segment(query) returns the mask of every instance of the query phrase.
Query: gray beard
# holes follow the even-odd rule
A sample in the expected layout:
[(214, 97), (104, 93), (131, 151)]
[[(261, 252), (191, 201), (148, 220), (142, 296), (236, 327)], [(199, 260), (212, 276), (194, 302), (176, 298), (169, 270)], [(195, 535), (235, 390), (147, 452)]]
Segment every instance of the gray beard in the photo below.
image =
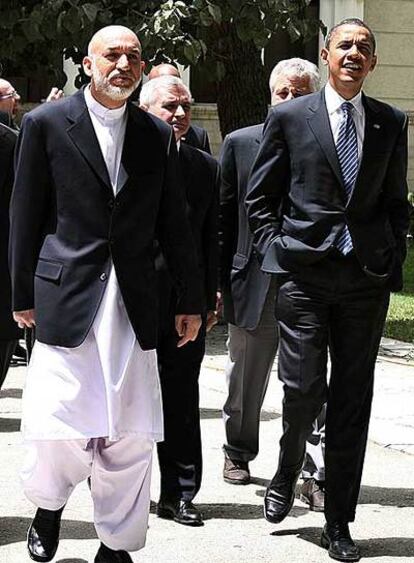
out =
[(96, 90), (105, 93), (110, 99), (118, 101), (122, 101), (128, 99), (138, 86), (140, 81), (136, 81), (133, 85), (128, 88), (121, 87), (112, 85), (107, 77), (103, 76), (93, 62), (92, 65), (92, 76)]

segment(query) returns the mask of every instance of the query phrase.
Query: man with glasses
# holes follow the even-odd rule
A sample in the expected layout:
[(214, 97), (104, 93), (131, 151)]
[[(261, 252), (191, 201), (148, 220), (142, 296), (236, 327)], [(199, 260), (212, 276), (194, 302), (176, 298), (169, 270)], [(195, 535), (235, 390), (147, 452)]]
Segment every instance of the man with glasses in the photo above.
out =
[(0, 122), (13, 129), (18, 130), (18, 126), (16, 125), (15, 120), (19, 106), (20, 96), (11, 83), (4, 79), (0, 79)]

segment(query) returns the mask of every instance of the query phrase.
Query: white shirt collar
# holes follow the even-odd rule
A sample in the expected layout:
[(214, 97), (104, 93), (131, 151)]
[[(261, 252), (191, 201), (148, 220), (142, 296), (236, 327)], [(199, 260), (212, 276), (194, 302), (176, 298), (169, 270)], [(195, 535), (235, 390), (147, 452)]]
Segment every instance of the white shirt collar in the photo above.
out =
[(325, 98), (327, 110), (329, 115), (331, 115), (339, 110), (340, 106), (347, 101), (351, 103), (360, 116), (364, 115), (364, 110), (362, 102), (362, 90), (355, 96), (349, 100), (344, 99), (331, 85), (328, 81), (325, 87)]
[(120, 108), (112, 109), (107, 108), (98, 102), (93, 96), (90, 90), (90, 86), (87, 86), (84, 90), (85, 101), (89, 111), (99, 118), (103, 121), (115, 121), (122, 118), (124, 116), (126, 109), (126, 102)]

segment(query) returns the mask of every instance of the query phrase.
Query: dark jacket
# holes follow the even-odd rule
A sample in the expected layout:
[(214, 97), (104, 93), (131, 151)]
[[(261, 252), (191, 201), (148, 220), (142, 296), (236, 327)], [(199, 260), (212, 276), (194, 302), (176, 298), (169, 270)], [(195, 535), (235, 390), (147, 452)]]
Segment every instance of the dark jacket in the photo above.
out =
[(394, 291), (402, 288), (402, 264), (406, 254), (406, 236), (408, 224), (407, 181), (407, 117), (400, 110), (363, 95), (366, 118), (362, 160), (351, 198), (347, 200), (322, 89), (322, 91), (279, 105), (272, 109), (265, 125), (263, 140), (251, 174), (246, 201), (250, 225), (254, 235), (256, 249), (261, 256), (263, 271), (276, 273), (295, 272), (324, 258), (332, 249), (345, 224), (348, 225), (356, 255), (363, 270), (377, 284), (386, 284)]
[(176, 146), (171, 128), (160, 120), (129, 104), (122, 163), (129, 178), (115, 197), (84, 98), (83, 90), (68, 98), (41, 106), (23, 117), (16, 163), (16, 175), (11, 207), (11, 240), (10, 251), (14, 310), (35, 308), (38, 341), (72, 348), (81, 344), (90, 329), (105, 289), (112, 261), (130, 321), (142, 348), (155, 348), (157, 329), (157, 297), (153, 249), (154, 238), (157, 234), (177, 286), (179, 313), (201, 313), (204, 306), (201, 283), (189, 225), (186, 219), (184, 194), (177, 178), (177, 159)]
[(211, 150), (207, 131), (203, 128), (196, 125), (191, 125), (186, 135), (182, 140), (185, 143), (189, 145), (202, 150), (210, 154), (211, 154)]
[[(216, 309), (216, 301), (218, 266), (218, 219), (219, 185), (220, 178), (219, 167), (215, 159), (206, 153), (187, 144), (181, 143), (179, 154), (179, 173), (185, 190), (187, 215), (191, 228), (193, 240), (196, 248), (199, 269), (202, 274), (206, 311)], [(157, 269), (161, 278), (160, 282), (161, 300), (165, 304), (163, 314), (168, 310), (171, 311), (170, 303), (172, 286), (165, 262), (160, 255), (157, 260)]]
[(271, 275), (262, 271), (256, 253), (253, 248), (253, 237), (248, 224), (246, 209), (244, 203), (250, 171), (258, 152), (262, 137), (263, 123), (232, 132), (224, 139), (219, 158), (221, 169), (220, 222), (220, 288), (222, 292), (224, 317), (226, 321), (242, 328), (255, 329), (259, 322), (270, 283)]
[(21, 333), (12, 317), (11, 306), (11, 288), (8, 264), (9, 217), (9, 207), (10, 199), (13, 183), (13, 154), (15, 145), (17, 140), (17, 136), (15, 132), (4, 125), (0, 124), (0, 262), (1, 278), (0, 301), (0, 340), (13, 340), (18, 338)]

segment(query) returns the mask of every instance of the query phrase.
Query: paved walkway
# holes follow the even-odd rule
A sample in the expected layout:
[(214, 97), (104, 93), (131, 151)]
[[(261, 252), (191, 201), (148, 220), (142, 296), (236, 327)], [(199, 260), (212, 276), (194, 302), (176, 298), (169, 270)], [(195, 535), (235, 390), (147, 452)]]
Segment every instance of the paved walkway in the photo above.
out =
[[(262, 414), (260, 454), (251, 465), (253, 480), (249, 486), (239, 487), (225, 484), (221, 477), (223, 458), (221, 447), (224, 438), (221, 411), (226, 391), (224, 373), (225, 357), (224, 328), (219, 326), (210, 339), (201, 377), (201, 407), (204, 459), (203, 485), (197, 499), (205, 517), (205, 526), (196, 530), (158, 519), (152, 512), (146, 548), (133, 556), (135, 562), (168, 563), (319, 563), (331, 561), (318, 542), (324, 515), (309, 512), (300, 501), (296, 501), (290, 516), (280, 525), (271, 525), (264, 520), (262, 514), (263, 495), (268, 481), (275, 471), (281, 427), (280, 409), (281, 389), (275, 372), (271, 379)], [(414, 387), (414, 367), (403, 358), (392, 359), (382, 356), (377, 363), (376, 386), (369, 444), (356, 523), (351, 529), (362, 550), (363, 556), (373, 563), (414, 563), (414, 456)], [(24, 368), (14, 368), (10, 372), (0, 398), (0, 563), (24, 563), (29, 561), (25, 549), (25, 534), (34, 509), (22, 494), (18, 478), (18, 471), (23, 453), (18, 432)], [(90, 497), (86, 485), (80, 485), (65, 508), (59, 549), (55, 562), (60, 563), (92, 563), (98, 544), (93, 526)], [(158, 497), (158, 471), (155, 462), (152, 496), (155, 502)]]

